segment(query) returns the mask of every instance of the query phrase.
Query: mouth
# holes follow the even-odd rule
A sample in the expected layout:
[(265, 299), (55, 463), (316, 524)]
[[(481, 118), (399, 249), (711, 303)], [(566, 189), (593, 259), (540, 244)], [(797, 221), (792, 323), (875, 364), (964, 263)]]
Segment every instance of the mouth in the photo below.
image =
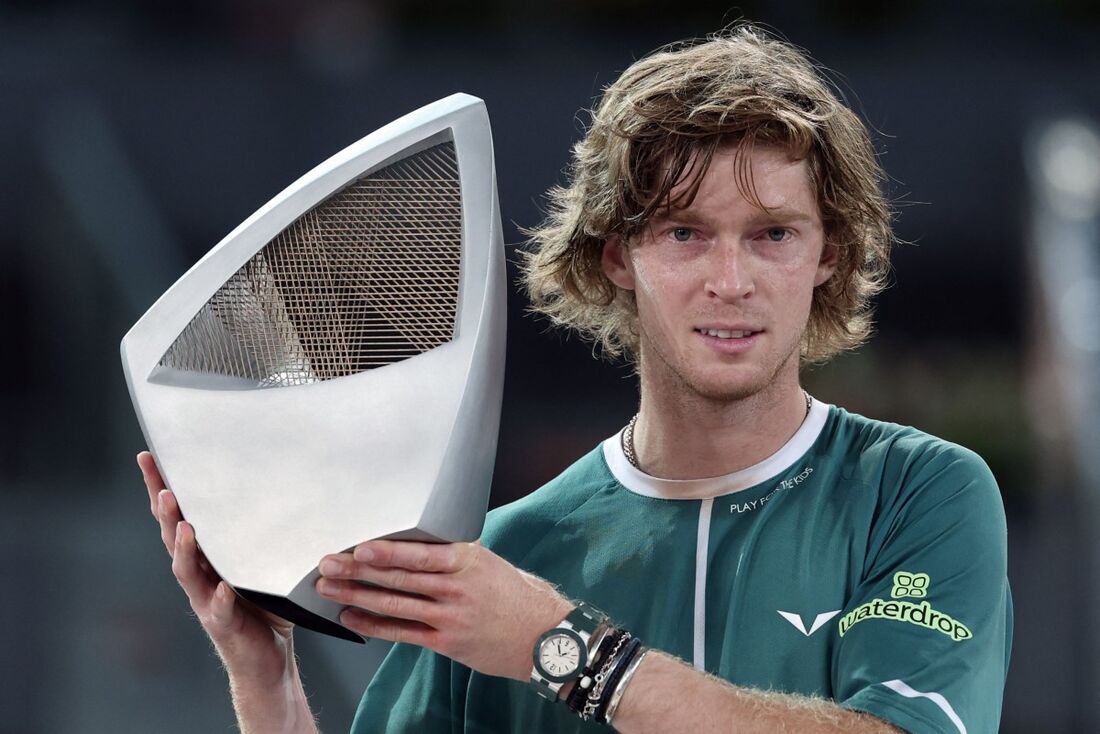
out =
[(725, 340), (743, 339), (761, 333), (761, 331), (745, 330), (720, 329), (702, 328), (696, 328), (694, 331), (703, 335)]

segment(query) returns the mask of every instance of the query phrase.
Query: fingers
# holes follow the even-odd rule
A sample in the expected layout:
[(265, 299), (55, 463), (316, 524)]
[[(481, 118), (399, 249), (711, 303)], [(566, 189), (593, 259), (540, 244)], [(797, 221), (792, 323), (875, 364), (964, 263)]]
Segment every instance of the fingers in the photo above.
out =
[(157, 496), (160, 491), (165, 488), (165, 484), (156, 466), (155, 460), (148, 451), (142, 451), (137, 456), (137, 462), (142, 474), (144, 482), (146, 486), (150, 502), (150, 511), (156, 518), (157, 514)]
[[(432, 543), (381, 540), (360, 544), (352, 554), (345, 553), (326, 556), (318, 566), (322, 576), (315, 587), (320, 595), (346, 605), (389, 617), (423, 622), (430, 626), (439, 625), (446, 606), (439, 603), (449, 601), (461, 595), (461, 588), (453, 575), (473, 564), (479, 546), (461, 543)], [(391, 639), (384, 632), (371, 635)], [(366, 586), (363, 581), (381, 588)]]
[(429, 543), (409, 541), (376, 540), (361, 544), (354, 549), (354, 560), (378, 567), (397, 567), (414, 571), (434, 573), (453, 573), (461, 570), (473, 561), (474, 554), (479, 546), (465, 543)]
[(236, 595), (225, 581), (219, 581), (214, 589), (208, 609), (209, 618), (213, 624), (222, 629), (228, 629), (233, 625)]
[[(136, 456), (148, 494), (151, 512), (160, 525), (161, 539), (172, 560), (172, 571), (187, 596), (193, 610), (216, 644), (232, 639), (235, 630), (239, 631), (246, 612), (239, 607), (236, 595), (226, 582), (222, 581), (199, 549), (193, 527), (184, 521), (174, 494), (168, 490), (152, 455), (146, 450)], [(290, 625), (281, 621), (269, 626), (285, 628), (282, 634), (289, 636)], [(263, 616), (262, 612), (253, 612), (259, 616)]]
[(175, 531), (175, 542), (172, 565), (172, 571), (191, 602), (192, 608), (198, 611), (204, 608), (209, 602), (218, 582), (212, 575), (203, 571), (199, 564), (200, 553), (195, 541), (194, 530), (189, 523), (181, 521)]
[(161, 538), (170, 556), (174, 553), (175, 539), (175, 529), (182, 517), (173, 494), (166, 488), (152, 455), (147, 450), (137, 454), (137, 462), (143, 476), (150, 502), (150, 511), (160, 525)]
[(320, 595), (344, 605), (369, 611), (376, 614), (399, 619), (419, 621), (431, 626), (435, 626), (441, 623), (441, 605), (434, 601), (423, 597), (411, 595), (389, 589), (383, 589), (369, 586), (353, 581), (345, 581), (322, 578), (318, 581), (317, 588)]
[(157, 511), (154, 513), (160, 525), (161, 538), (170, 556), (174, 556), (177, 537), (177, 529), (182, 517), (174, 496), (170, 490), (161, 489), (157, 497)]
[(439, 632), (431, 627), (420, 622), (378, 616), (362, 610), (353, 608), (344, 610), (340, 615), (340, 622), (350, 629), (366, 637), (389, 640), (394, 642), (409, 643), (436, 650), (439, 645)]
[(356, 582), (366, 582), (390, 589), (398, 590), (438, 599), (452, 598), (455, 591), (455, 582), (444, 574), (414, 572), (401, 568), (379, 568), (372, 565), (355, 561), (350, 553), (328, 555), (320, 562), (319, 569), (324, 578), (335, 580), (346, 580)]

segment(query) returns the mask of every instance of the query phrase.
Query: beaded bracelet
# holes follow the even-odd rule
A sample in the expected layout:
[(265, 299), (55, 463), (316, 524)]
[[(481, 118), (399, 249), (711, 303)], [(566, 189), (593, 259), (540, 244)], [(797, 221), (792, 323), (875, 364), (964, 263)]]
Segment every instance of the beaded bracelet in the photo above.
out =
[(622, 631), (609, 626), (602, 636), (596, 650), (589, 660), (581, 676), (576, 682), (565, 702), (569, 709), (575, 713), (580, 715), (595, 673), (600, 667), (600, 663), (606, 656), (621, 635)]
[(568, 708), (584, 720), (610, 724), (627, 685), (641, 661), (649, 651), (641, 645), (641, 640), (625, 630), (608, 626), (603, 632), (597, 648), (565, 701)]
[(621, 651), (624, 645), (632, 636), (624, 630), (618, 637), (614, 645), (594, 677), (594, 684), (588, 692), (584, 705), (580, 713), (581, 718), (587, 721), (592, 719), (595, 715), (606, 686), (608, 677), (619, 659)]

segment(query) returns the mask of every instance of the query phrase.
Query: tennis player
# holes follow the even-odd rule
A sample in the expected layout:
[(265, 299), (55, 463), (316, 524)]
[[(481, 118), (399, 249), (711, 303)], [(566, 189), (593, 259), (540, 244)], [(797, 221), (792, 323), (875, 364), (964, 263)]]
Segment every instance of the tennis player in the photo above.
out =
[[(625, 426), (540, 490), (489, 514), (480, 543), (372, 541), (320, 560), (319, 593), (346, 605), (341, 621), (363, 635), (397, 642), (364, 694), (352, 732), (597, 732), (609, 725), (622, 732), (995, 732), (998, 726), (1011, 637), (1005, 521), (998, 488), (983, 460), (966, 449), (908, 427), (874, 421), (813, 399), (799, 386), (800, 365), (823, 361), (864, 341), (870, 328), (869, 300), (882, 286), (892, 234), (879, 166), (866, 130), (801, 51), (744, 24), (703, 42), (670, 47), (636, 62), (603, 94), (584, 139), (575, 148), (569, 186), (551, 191), (549, 217), (533, 234), (524, 278), (534, 308), (637, 364), (641, 407)], [(248, 606), (210, 571), (148, 453), (138, 457), (175, 574), (224, 662), (243, 732), (315, 732), (295, 662), (291, 627)]]

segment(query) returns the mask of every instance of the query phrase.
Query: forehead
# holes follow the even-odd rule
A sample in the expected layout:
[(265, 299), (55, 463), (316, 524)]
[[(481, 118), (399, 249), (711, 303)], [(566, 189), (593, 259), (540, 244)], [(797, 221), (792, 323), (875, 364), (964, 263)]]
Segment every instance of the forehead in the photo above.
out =
[[(799, 211), (808, 215), (819, 216), (819, 208), (809, 165), (806, 159), (796, 157), (788, 150), (779, 146), (757, 145), (749, 149), (733, 146), (723, 146), (716, 150), (704, 172), (700, 170), (703, 163), (700, 155), (694, 156), (680, 181), (672, 188), (669, 199), (671, 211), (737, 207), (754, 209), (760, 212), (790, 209)], [(697, 188), (692, 197), (692, 190), (697, 183)]]

